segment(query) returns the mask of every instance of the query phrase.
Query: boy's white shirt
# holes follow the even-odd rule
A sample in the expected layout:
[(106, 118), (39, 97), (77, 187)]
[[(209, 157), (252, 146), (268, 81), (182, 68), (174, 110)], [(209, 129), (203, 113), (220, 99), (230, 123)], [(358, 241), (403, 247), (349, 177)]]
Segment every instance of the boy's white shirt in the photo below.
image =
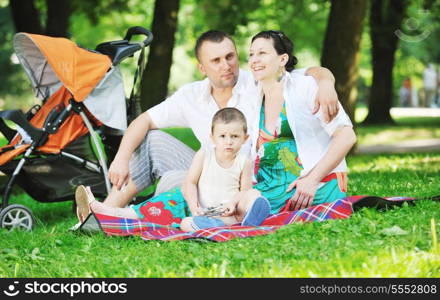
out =
[(204, 150), (203, 165), (197, 187), (198, 193), (198, 199), (202, 208), (217, 207), (228, 203), (233, 200), (235, 195), (240, 191), (241, 176), (246, 162), (249, 156), (243, 153), (238, 153), (234, 159), (232, 165), (227, 168), (221, 167), (217, 160), (215, 152), (215, 148)]

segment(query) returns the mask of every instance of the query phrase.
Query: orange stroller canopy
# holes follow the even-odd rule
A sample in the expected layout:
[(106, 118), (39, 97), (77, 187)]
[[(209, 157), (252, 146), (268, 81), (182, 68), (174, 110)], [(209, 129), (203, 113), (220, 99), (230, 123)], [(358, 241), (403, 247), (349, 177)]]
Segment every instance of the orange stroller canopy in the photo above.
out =
[[(81, 48), (66, 38), (56, 38), (39, 35), (23, 33), (17, 33), (14, 38), (14, 48), (19, 59), (37, 92), (37, 96), (46, 100), (43, 106), (29, 122), (36, 128), (42, 128), (45, 120), (50, 111), (56, 106), (62, 104), (67, 107), (71, 98), (78, 102), (84, 101), (90, 97), (99, 106), (99, 97), (91, 95), (96, 87), (101, 83), (108, 73), (113, 73), (112, 63), (108, 56)], [(56, 154), (72, 141), (89, 132), (79, 114), (71, 114), (63, 123), (56, 133), (50, 134), (46, 143), (37, 148), (40, 152)], [(22, 136), (18, 133), (8, 146), (15, 146), (15, 149), (4, 153), (0, 156), (0, 165), (4, 164), (25, 151), (31, 145), (22, 141)], [(123, 105), (125, 105), (125, 99), (124, 95), (117, 94), (119, 98), (122, 97)], [(125, 109), (121, 113), (125, 114)], [(112, 72), (108, 72), (111, 68)]]
[(61, 81), (76, 101), (83, 101), (103, 78), (112, 65), (110, 58), (106, 55), (90, 51), (79, 47), (71, 41), (65, 38), (56, 38), (33, 34), (23, 33), (17, 33), (14, 38), (14, 46), (18, 58), (25, 69), (32, 82), (34, 87), (38, 89), (45, 88), (49, 88)]

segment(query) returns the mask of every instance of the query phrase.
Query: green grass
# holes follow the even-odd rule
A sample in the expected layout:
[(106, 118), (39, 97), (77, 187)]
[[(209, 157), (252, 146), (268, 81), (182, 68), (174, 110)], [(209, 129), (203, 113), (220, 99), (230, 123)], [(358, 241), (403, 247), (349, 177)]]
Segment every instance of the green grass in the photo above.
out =
[[(36, 218), (36, 228), (31, 232), (7, 232), (0, 229), (0, 277), (440, 277), (440, 248), (436, 242), (440, 225), (440, 203), (422, 199), (413, 206), (408, 205), (380, 212), (374, 209), (362, 209), (348, 219), (314, 223), (289, 225), (273, 234), (221, 243), (189, 241), (172, 242), (144, 241), (137, 237), (126, 238), (97, 235), (90, 236), (67, 232), (68, 228), (76, 223), (71, 202), (46, 204), (35, 201), (16, 188), (11, 202), (23, 204), (31, 208)], [(350, 167), (349, 194), (363, 195), (424, 197), (440, 194), (440, 152), (430, 153), (383, 155), (358, 155), (347, 158)], [(358, 135), (360, 143), (395, 142), (404, 139), (439, 137), (440, 121), (433, 118), (396, 118), (398, 126), (380, 126), (358, 127)], [(170, 132), (177, 137), (185, 140), (190, 147), (196, 149), (198, 144), (190, 130), (179, 128)]]
[(199, 149), (200, 147), (200, 143), (195, 136), (193, 132), (190, 128), (186, 128), (176, 127), (175, 128), (171, 128), (163, 129), (163, 131), (168, 133), (172, 135), (178, 139), (185, 142), (189, 147), (195, 150)]
[[(37, 225), (33, 232), (12, 232), (0, 231), (1, 246), (0, 253), (0, 277), (440, 277), (440, 248), (434, 241), (431, 220), (435, 222), (438, 232), (440, 225), (440, 203), (422, 199), (414, 206), (405, 206), (380, 212), (374, 209), (362, 209), (348, 219), (314, 223), (289, 225), (270, 235), (235, 240), (225, 243), (186, 241), (175, 242), (143, 241), (139, 238), (106, 237), (100, 234), (91, 236), (67, 232), (67, 228), (75, 223), (70, 202), (46, 204), (37, 202), (20, 193), (15, 193), (12, 201), (28, 205), (33, 211), (37, 220)], [(426, 196), (440, 193), (440, 153), (419, 154), (379, 155), (361, 155), (348, 158), (351, 169), (349, 185), (351, 194), (371, 194), (383, 196), (401, 195), (406, 196)]]

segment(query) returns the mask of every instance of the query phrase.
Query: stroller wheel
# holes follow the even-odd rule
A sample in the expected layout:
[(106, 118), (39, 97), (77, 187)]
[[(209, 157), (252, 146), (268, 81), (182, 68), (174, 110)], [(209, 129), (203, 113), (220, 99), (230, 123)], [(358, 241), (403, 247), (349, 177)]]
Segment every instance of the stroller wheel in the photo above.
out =
[(0, 213), (0, 226), (10, 231), (17, 229), (28, 231), (32, 230), (34, 223), (34, 219), (32, 214), (30, 210), (26, 207), (22, 205), (17, 204), (13, 204), (5, 207)]

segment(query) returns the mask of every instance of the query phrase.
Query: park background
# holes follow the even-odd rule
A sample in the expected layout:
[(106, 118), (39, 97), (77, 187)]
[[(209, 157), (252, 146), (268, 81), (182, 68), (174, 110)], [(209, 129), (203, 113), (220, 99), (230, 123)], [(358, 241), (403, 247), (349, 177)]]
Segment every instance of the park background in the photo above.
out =
[[(262, 29), (282, 30), (293, 40), (300, 67), (322, 65), (333, 72), (340, 101), (354, 122), (358, 136), (358, 151), (347, 158), (350, 168), (349, 194), (361, 195), (428, 197), (440, 194), (440, 154), (438, 145), (440, 137), (440, 115), (436, 108), (397, 110), (399, 90), (404, 79), (409, 77), (419, 97), (423, 98), (423, 73), (428, 63), (440, 65), (440, 2), (433, 0), (342, 0), (326, 1), (298, 0), (294, 1), (268, 0), (155, 0), (75, 0), (0, 0), (0, 109), (30, 108), (35, 102), (28, 80), (13, 53), (12, 40), (16, 31), (67, 37), (86, 48), (93, 49), (101, 42), (121, 39), (130, 26), (143, 26), (153, 31), (155, 38), (148, 50), (145, 70), (140, 85), (140, 104), (143, 110), (155, 105), (185, 83), (203, 78), (197, 70), (193, 49), (197, 35), (209, 29), (218, 29), (229, 33), (236, 41), (242, 68), (247, 69), (247, 53), (251, 37)], [(363, 209), (348, 220), (289, 226), (273, 235), (232, 241), (224, 244), (186, 242), (176, 243), (145, 242), (139, 239), (125, 239), (75, 235), (66, 231), (75, 222), (70, 203), (38, 204), (18, 190), (13, 201), (31, 206), (37, 220), (37, 226), (33, 232), (0, 232), (3, 247), (0, 251), (0, 277), (308, 277), (438, 277), (440, 273), (440, 256), (436, 231), (440, 218), (440, 205), (428, 199), (422, 200), (415, 205), (379, 212), (373, 209)], [(121, 65), (129, 93), (135, 68), (135, 60), (127, 60)], [(89, 252), (101, 254), (91, 257)]]

